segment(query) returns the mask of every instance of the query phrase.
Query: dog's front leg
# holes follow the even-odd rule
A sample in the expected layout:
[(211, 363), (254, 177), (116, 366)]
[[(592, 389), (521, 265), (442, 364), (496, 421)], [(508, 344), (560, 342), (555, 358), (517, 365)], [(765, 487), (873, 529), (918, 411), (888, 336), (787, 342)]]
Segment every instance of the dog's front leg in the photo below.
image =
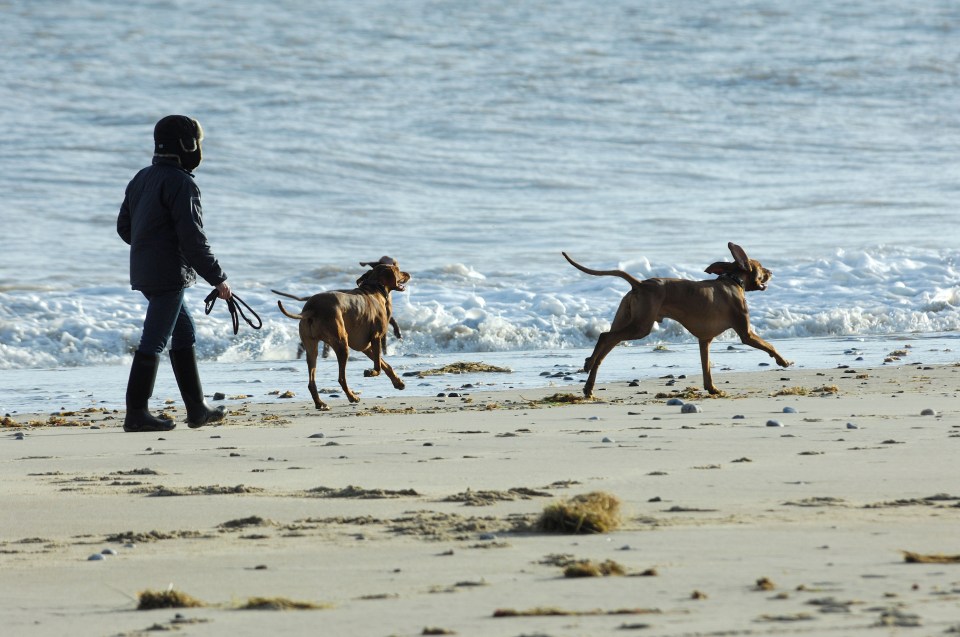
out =
[(723, 393), (713, 385), (711, 367), (709, 357), (709, 349), (712, 339), (699, 339), (699, 345), (701, 362), (704, 388), (712, 395), (717, 395)]
[(373, 369), (364, 370), (365, 377), (374, 377), (379, 376), (382, 368), (382, 351), (381, 351), (383, 335), (373, 337), (370, 344), (363, 352), (370, 358), (373, 363)]
[(331, 347), (337, 356), (338, 364), (338, 381), (346, 396), (349, 402), (355, 403), (360, 401), (359, 397), (355, 393), (351, 391), (347, 384), (346, 373), (346, 366), (349, 355), (349, 348), (344, 342)]
[(754, 333), (749, 327), (745, 333), (741, 333), (740, 336), (742, 343), (761, 350), (767, 353), (776, 360), (777, 364), (782, 367), (788, 367), (792, 365), (792, 362), (785, 359), (776, 351), (774, 347)]

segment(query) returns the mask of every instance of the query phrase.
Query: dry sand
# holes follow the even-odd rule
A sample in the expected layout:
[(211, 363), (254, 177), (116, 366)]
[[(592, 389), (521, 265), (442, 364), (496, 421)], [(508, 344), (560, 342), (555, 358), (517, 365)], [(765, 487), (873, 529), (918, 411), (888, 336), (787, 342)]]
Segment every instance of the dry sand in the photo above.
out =
[[(543, 400), (557, 390), (476, 392), (459, 398), (369, 398), (355, 406), (334, 400), (332, 412), (315, 412), (303, 388), (291, 387), (297, 396), (267, 405), (230, 398), (227, 424), (164, 434), (124, 434), (121, 413), (91, 413), (16, 419), (0, 429), (0, 591), (0, 629), (4, 635), (147, 635), (166, 628), (180, 635), (550, 635), (935, 635), (960, 633), (960, 563), (906, 563), (903, 553), (960, 555), (960, 367), (904, 365), (873, 368), (770, 371), (716, 376), (729, 395), (718, 399), (681, 391), (698, 376), (667, 388), (663, 379), (603, 386), (597, 401), (575, 404)], [(531, 530), (546, 505), (597, 490), (622, 501), (622, 527), (604, 534), (567, 535)], [(136, 610), (138, 593), (171, 589), (206, 603), (198, 608)], [(240, 610), (252, 598), (279, 598), (316, 605), (312, 610)], [(565, 566), (583, 560), (615, 566), (615, 575), (565, 578)], [(702, 411), (688, 414), (659, 395), (678, 389)]]

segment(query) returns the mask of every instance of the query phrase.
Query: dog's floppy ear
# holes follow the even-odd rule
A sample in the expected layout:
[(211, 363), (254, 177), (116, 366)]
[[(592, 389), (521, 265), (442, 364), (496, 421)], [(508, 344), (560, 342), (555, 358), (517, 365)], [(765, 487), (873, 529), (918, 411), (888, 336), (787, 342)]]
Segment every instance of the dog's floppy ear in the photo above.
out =
[(751, 270), (750, 260), (744, 250), (739, 246), (729, 241), (728, 247), (738, 266), (745, 272), (750, 272)]
[(388, 256), (382, 256), (378, 261), (360, 262), (360, 265), (366, 267), (373, 267), (379, 264), (388, 265), (398, 265), (396, 260)]
[(728, 262), (715, 262), (706, 268), (705, 272), (709, 274), (721, 275), (726, 274), (732, 274), (740, 271), (740, 268), (737, 264)]

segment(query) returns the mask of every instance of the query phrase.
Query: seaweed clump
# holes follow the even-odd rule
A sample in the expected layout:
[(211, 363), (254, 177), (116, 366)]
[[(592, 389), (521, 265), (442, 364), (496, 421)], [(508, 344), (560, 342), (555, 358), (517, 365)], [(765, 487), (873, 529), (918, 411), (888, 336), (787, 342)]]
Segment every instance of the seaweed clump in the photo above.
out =
[(605, 492), (592, 492), (575, 496), (566, 500), (550, 504), (545, 508), (537, 522), (536, 528), (541, 531), (574, 534), (585, 534), (606, 533), (617, 529), (620, 525), (620, 501), (617, 497)]
[(568, 566), (564, 569), (564, 577), (568, 578), (622, 576), (626, 574), (626, 571), (622, 565), (612, 560), (606, 560), (600, 563), (587, 560), (574, 563)]
[(960, 563), (960, 555), (928, 554), (923, 554), (907, 551), (902, 551), (906, 563), (948, 564), (955, 564)]
[(269, 598), (261, 597), (253, 597), (248, 599), (246, 603), (240, 606), (238, 610), (270, 610), (274, 611), (293, 610), (318, 610), (329, 608), (329, 606), (308, 602), (291, 600), (283, 597), (273, 597)]
[(207, 604), (185, 593), (173, 589), (169, 589), (165, 591), (155, 591), (147, 590), (138, 594), (138, 603), (137, 610), (149, 610), (169, 608), (185, 608), (202, 607)]

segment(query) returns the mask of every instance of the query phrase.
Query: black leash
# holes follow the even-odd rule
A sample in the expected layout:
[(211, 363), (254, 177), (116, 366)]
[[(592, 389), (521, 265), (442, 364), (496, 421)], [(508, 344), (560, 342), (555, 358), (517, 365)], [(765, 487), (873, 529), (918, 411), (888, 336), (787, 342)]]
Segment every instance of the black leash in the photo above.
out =
[[(232, 294), (231, 298), (226, 300), (231, 317), (233, 328), (233, 332), (236, 336), (239, 330), (239, 319), (241, 316), (252, 329), (259, 330), (262, 326), (262, 320), (253, 309), (236, 294)], [(215, 287), (210, 294), (205, 298), (205, 314), (210, 314), (219, 296), (218, 290)], [(244, 313), (243, 308), (244, 306), (253, 316), (257, 320), (257, 325)]]

